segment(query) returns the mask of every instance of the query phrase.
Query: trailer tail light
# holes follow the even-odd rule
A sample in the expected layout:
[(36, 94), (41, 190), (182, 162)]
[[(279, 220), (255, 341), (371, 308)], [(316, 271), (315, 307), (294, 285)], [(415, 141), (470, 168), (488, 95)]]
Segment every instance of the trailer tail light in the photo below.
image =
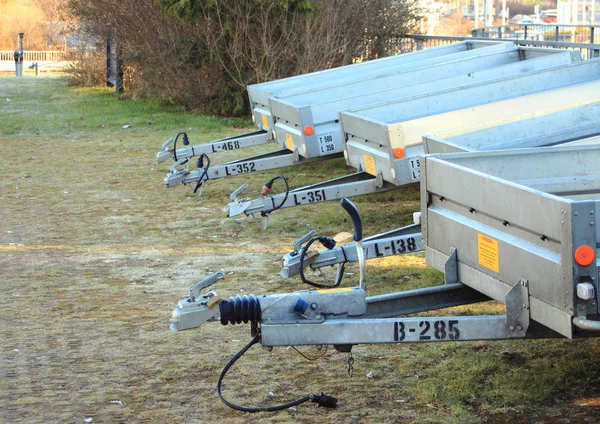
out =
[(581, 266), (588, 266), (594, 262), (595, 256), (595, 250), (591, 247), (586, 245), (582, 245), (577, 248), (574, 255), (576, 263)]
[(405, 150), (402, 148), (396, 148), (394, 149), (393, 150), (393, 155), (396, 159), (400, 159), (404, 157), (405, 155)]
[(305, 126), (303, 130), (305, 135), (310, 136), (314, 134), (314, 128), (312, 126), (308, 125), (306, 126)]

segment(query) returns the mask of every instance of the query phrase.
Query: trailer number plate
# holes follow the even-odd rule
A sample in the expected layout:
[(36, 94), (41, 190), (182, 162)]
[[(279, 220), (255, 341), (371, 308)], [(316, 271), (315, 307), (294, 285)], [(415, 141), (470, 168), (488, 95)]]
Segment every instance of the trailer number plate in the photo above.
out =
[(264, 131), (265, 129), (266, 131), (269, 127), (267, 118), (266, 114), (261, 114), (262, 123)]
[(460, 331), (458, 327), (458, 320), (422, 320), (420, 321), (413, 321), (407, 322), (399, 321), (394, 323), (394, 342), (412, 342), (438, 340), (460, 340)]
[(323, 155), (327, 155), (333, 153), (335, 150), (335, 145), (333, 139), (333, 134), (323, 134), (318, 137), (320, 146), (320, 153)]
[(409, 167), (410, 179), (413, 183), (420, 180), (420, 158), (418, 157), (414, 157), (412, 158), (408, 158)]
[(326, 195), (324, 189), (318, 189), (316, 190), (304, 192), (305, 195), (302, 195), (302, 193), (294, 193), (293, 196), (295, 205), (301, 205), (315, 203), (319, 202), (323, 202), (327, 200)]
[(255, 162), (242, 162), (242, 163), (226, 166), (225, 167), (225, 172), (227, 176), (242, 174), (248, 173), (256, 171), (256, 166)]
[(498, 241), (482, 234), (478, 234), (478, 260), (479, 264), (495, 272), (499, 272), (499, 258)]
[(213, 153), (217, 152), (233, 150), (238, 149), (241, 147), (239, 141), (228, 141), (220, 144), (215, 144), (211, 145)]
[(291, 134), (287, 133), (286, 134), (285, 136), (286, 140), (286, 146), (288, 150), (294, 151), (294, 144), (293, 139)]
[(370, 174), (374, 176), (377, 176), (376, 172), (375, 161), (373, 157), (366, 155), (364, 155), (365, 167), (365, 171)]

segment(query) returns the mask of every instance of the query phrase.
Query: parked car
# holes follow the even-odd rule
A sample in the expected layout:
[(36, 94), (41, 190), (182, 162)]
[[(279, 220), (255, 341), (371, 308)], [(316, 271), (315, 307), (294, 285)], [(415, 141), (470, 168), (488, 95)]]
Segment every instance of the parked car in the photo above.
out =
[(553, 9), (549, 9), (551, 10), (545, 10), (540, 12), (540, 18), (543, 22), (548, 23), (553, 23), (557, 22), (557, 11)]
[(529, 19), (523, 19), (517, 23), (520, 25), (543, 25), (546, 23), (545, 22), (539, 19), (531, 18), (527, 18)]
[(531, 18), (527, 15), (517, 14), (512, 17), (509, 22), (512, 24), (515, 24), (520, 22), (521, 20), (525, 19), (529, 19)]

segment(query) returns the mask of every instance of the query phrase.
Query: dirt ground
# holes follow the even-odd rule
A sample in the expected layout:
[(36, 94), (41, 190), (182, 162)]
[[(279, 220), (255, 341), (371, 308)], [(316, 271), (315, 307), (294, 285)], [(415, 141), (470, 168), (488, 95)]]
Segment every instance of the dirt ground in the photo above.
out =
[[(228, 398), (246, 405), (282, 403), (311, 393), (328, 392), (340, 398), (339, 408), (331, 411), (308, 403), (279, 413), (251, 415), (232, 411), (219, 401), (214, 388), (222, 366), (250, 340), (248, 325), (224, 327), (214, 322), (197, 330), (175, 333), (169, 330), (169, 317), (178, 300), (186, 296), (188, 287), (218, 269), (228, 276), (216, 289), (226, 295), (293, 291), (300, 283), (284, 280), (278, 275), (281, 258), (295, 238), (307, 231), (317, 210), (287, 211), (274, 221), (270, 231), (261, 232), (250, 220), (227, 220), (220, 210), (240, 181), (216, 181), (200, 200), (186, 188), (165, 189), (161, 183), (168, 166), (157, 166), (153, 160), (161, 143), (179, 129), (157, 112), (110, 108), (119, 101), (112, 95), (67, 89), (60, 80), (0, 77), (0, 357), (0, 423), (150, 422), (155, 423), (292, 423), (517, 422), (598, 422), (598, 397), (588, 390), (599, 380), (586, 380), (585, 391), (570, 388), (561, 395), (545, 398), (543, 408), (520, 413), (519, 408), (494, 407), (481, 410), (476, 401), (459, 411), (443, 401), (428, 400), (419, 387), (440, 361), (453, 354), (487, 350), (482, 345), (430, 347), (357, 346), (354, 377), (347, 377), (347, 355), (330, 350), (317, 361), (306, 361), (288, 347), (269, 351), (255, 346), (230, 373), (223, 390)], [(409, 278), (423, 267), (422, 258), (414, 257), (381, 264), (382, 269), (403, 267), (401, 273)], [(341, 217), (331, 223), (332, 231), (350, 230)], [(598, 353), (598, 345), (581, 343), (578, 352)], [(205, 137), (225, 136), (239, 130), (221, 128)], [(539, 350), (563, 348), (563, 344), (537, 345)], [(586, 359), (585, 365), (597, 372), (599, 363)], [(324, 211), (335, 215), (337, 205), (330, 205)], [(302, 349), (312, 357), (320, 353), (313, 349)], [(237, 157), (229, 152), (223, 160)], [(411, 206), (419, 207), (416, 195)]]

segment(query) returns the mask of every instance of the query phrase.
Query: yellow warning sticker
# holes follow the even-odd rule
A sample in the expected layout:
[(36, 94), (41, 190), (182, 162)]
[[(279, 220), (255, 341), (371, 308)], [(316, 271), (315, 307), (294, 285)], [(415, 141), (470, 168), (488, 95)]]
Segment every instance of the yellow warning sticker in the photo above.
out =
[(334, 289), (326, 289), (316, 290), (317, 293), (322, 294), (332, 293), (349, 292), (354, 290), (351, 288), (336, 288)]
[(263, 129), (266, 130), (269, 128), (268, 122), (266, 114), (261, 114), (262, 116), (262, 121)]
[(286, 146), (289, 150), (294, 151), (294, 145), (292, 135), (288, 133), (287, 132), (285, 137), (286, 139)]
[(376, 172), (375, 161), (373, 157), (366, 155), (364, 155), (365, 167), (365, 171), (370, 174), (374, 176), (376, 176)]
[(499, 260), (498, 241), (482, 234), (478, 234), (478, 260), (479, 264), (483, 266), (496, 272), (499, 272)]

